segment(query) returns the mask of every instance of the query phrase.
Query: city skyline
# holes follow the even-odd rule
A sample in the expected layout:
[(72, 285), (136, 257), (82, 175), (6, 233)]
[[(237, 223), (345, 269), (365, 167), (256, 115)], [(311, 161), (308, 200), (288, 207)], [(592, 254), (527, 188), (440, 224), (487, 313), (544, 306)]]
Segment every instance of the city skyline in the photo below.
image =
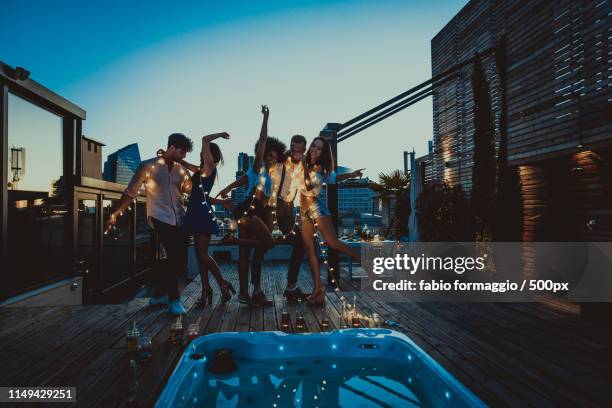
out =
[[(236, 157), (238, 152), (252, 153), (261, 122), (259, 105), (266, 102), (271, 108), (269, 132), (287, 143), (293, 134), (303, 134), (310, 142), (328, 122), (342, 122), (431, 77), (430, 40), (463, 5), (465, 1), (445, 1), (433, 6), (426, 2), (359, 2), (272, 3), (264, 5), (244, 3), (237, 7), (207, 4), (157, 8), (155, 12), (131, 6), (115, 13), (120, 4), (111, 2), (107, 10), (98, 10), (92, 5), (82, 5), (93, 13), (75, 44), (86, 42), (93, 48), (79, 49), (78, 57), (65, 42), (69, 32), (56, 28), (70, 15), (59, 15), (54, 7), (35, 7), (42, 23), (35, 31), (13, 23), (24, 17), (25, 7), (7, 5), (1, 19), (10, 18), (13, 24), (1, 24), (2, 36), (10, 39), (11, 47), (0, 45), (3, 57), (8, 63), (25, 67), (32, 72), (32, 78), (55, 90), (88, 111), (83, 132), (105, 143), (107, 151), (115, 151), (129, 142), (139, 143), (143, 158), (153, 157), (158, 147), (164, 147), (168, 134), (176, 131), (185, 133), (194, 140), (194, 150), (187, 159), (197, 162), (201, 135), (223, 130), (229, 132), (233, 138), (219, 143), (225, 157)], [(427, 153), (427, 142), (432, 136), (432, 109), (430, 100), (426, 100), (341, 144), (339, 148), (339, 164), (352, 168), (366, 167), (366, 175), (376, 181), (380, 172), (388, 172), (402, 167), (401, 151), (415, 149), (418, 155)], [(236, 169), (234, 160), (225, 160), (213, 193), (234, 179)], [(397, 157), (370, 156), (372, 139), (384, 140), (387, 151), (397, 152)], [(110, 13), (117, 22), (110, 31), (104, 19)], [(47, 56), (49, 52), (67, 54), (61, 62)], [(47, 33), (41, 41), (30, 41), (38, 30)]]

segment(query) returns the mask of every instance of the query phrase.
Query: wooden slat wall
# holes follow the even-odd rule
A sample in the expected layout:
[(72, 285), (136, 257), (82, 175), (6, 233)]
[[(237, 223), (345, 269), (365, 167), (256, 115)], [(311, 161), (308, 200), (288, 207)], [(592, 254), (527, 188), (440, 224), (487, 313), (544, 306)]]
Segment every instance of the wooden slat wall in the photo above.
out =
[(534, 164), (519, 166), (519, 173), (523, 206), (523, 231), (524, 251), (523, 256), (528, 276), (533, 270), (537, 262), (531, 243), (541, 241), (603, 242), (612, 240), (612, 148), (595, 151), (583, 150), (570, 156), (544, 161)]
[(610, 0), (580, 1), (551, 1), (534, 0), (515, 3), (505, 11), (507, 17), (506, 28), (508, 35), (508, 66), (509, 160), (510, 165), (536, 160), (556, 154), (570, 154), (575, 152), (578, 145), (587, 145), (611, 138), (612, 125), (609, 119), (611, 111), (609, 70), (612, 66), (609, 53), (612, 49), (609, 38), (612, 23), (611, 4)]
[[(467, 191), (471, 191), (471, 170), (473, 163), (473, 107), (471, 77), (472, 67), (468, 66), (459, 72), (455, 78), (437, 87), (433, 94), (434, 124), (434, 138), (433, 169), (435, 180), (461, 185)], [(436, 75), (461, 61), (466, 60), (494, 45), (498, 22), (494, 1), (474, 1), (467, 4), (444, 28), (431, 42), (432, 63), (432, 75)], [(499, 110), (498, 80), (493, 57), (489, 56), (482, 60), (491, 88), (492, 103), (497, 117)]]
[(569, 171), (568, 196), (572, 198), (568, 214), (570, 215), (569, 235), (576, 241), (586, 241), (599, 242), (612, 240), (612, 171), (610, 164), (612, 153), (610, 149), (599, 151), (583, 151), (572, 155), (568, 162)]
[[(612, 159), (612, 45), (612, 0), (577, 1), (565, 0), (552, 1), (542, 0), (509, 1), (493, 0), (471, 0), (432, 40), (432, 76), (495, 44), (503, 33), (507, 35), (508, 85), (508, 165), (518, 166), (522, 185), (524, 241), (608, 241), (612, 239), (612, 178), (609, 164)], [(461, 184), (468, 193), (471, 189), (473, 134), (472, 93), (470, 79), (471, 67), (467, 67), (454, 79), (436, 88), (433, 99), (434, 127), (433, 175), (435, 180)], [(491, 88), (491, 97), (497, 123), (499, 117), (499, 86), (493, 57), (488, 57), (483, 62)], [(533, 266), (532, 252), (526, 243), (525, 260), (528, 266)], [(590, 220), (594, 220), (595, 226), (586, 226)]]
[(416, 159), (416, 163), (424, 168), (424, 173), (423, 184), (426, 185), (433, 183), (434, 179), (433, 157), (431, 153), (420, 157)]
[[(576, 153), (579, 144), (593, 149), (612, 142), (612, 102), (610, 76), (612, 65), (610, 38), (612, 31), (612, 0), (579, 1), (563, 0), (558, 1), (536, 0), (518, 1), (472, 0), (431, 40), (432, 76), (495, 44), (501, 34), (506, 33), (508, 41), (508, 103), (509, 165), (527, 164), (552, 157)], [(434, 125), (434, 173), (436, 180), (462, 184), (468, 192), (471, 188), (471, 176), (473, 141), (472, 93), (470, 79), (471, 67), (466, 67), (456, 78), (438, 87), (433, 95)], [(491, 96), (497, 123), (499, 112), (498, 82), (493, 58), (489, 57), (483, 62), (491, 85)]]

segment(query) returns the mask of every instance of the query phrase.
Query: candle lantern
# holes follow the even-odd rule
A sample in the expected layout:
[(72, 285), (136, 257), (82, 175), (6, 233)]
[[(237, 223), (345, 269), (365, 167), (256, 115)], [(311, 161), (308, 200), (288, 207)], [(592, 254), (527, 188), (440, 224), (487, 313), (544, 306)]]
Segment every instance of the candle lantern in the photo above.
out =
[(175, 323), (174, 322), (170, 328), (169, 337), (169, 341), (171, 344), (178, 345), (180, 344), (182, 340), (183, 328), (181, 318), (180, 316), (177, 316)]
[(132, 327), (128, 329), (126, 337), (126, 341), (127, 351), (129, 352), (133, 352), (138, 350), (138, 343), (140, 335), (140, 333), (136, 325), (136, 321), (133, 321)]

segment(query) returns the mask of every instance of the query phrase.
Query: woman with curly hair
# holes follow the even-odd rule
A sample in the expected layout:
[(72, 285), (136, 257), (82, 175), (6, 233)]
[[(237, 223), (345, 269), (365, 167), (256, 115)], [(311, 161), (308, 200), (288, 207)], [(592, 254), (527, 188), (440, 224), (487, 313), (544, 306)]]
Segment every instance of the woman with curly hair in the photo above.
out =
[(263, 305), (269, 304), (260, 286), (259, 274), (253, 277), (254, 288), (252, 298), (249, 294), (248, 281), (249, 264), (251, 249), (255, 247), (264, 252), (272, 248), (275, 243), (272, 233), (273, 229), (271, 213), (268, 208), (268, 203), (274, 189), (269, 170), (277, 164), (278, 160), (282, 159), (286, 146), (276, 138), (268, 137), (267, 127), (269, 114), (268, 106), (262, 105), (263, 122), (259, 138), (255, 146), (255, 156), (253, 164), (243, 176), (219, 192), (219, 196), (226, 197), (235, 188), (243, 185), (247, 186), (246, 197), (244, 201), (238, 205), (234, 212), (238, 225), (238, 240), (225, 240), (225, 242), (236, 242), (239, 246), (239, 257), (238, 266), (240, 286), (238, 299), (241, 303)]

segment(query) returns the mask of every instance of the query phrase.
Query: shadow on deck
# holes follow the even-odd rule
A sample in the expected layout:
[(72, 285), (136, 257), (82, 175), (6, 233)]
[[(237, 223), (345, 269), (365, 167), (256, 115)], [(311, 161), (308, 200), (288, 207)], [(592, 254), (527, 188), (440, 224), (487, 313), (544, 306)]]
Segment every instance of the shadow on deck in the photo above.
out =
[[(399, 322), (401, 330), (484, 401), (492, 405), (535, 405), (539, 406), (584, 405), (610, 406), (612, 399), (610, 368), (612, 361), (612, 331), (580, 321), (577, 308), (553, 302), (524, 304), (499, 304), (403, 303), (381, 302), (362, 292), (357, 301), (358, 308)], [(137, 406), (152, 406), (176, 364), (184, 348), (167, 344), (169, 329), (174, 320), (163, 307), (149, 307), (146, 299), (135, 299), (128, 304), (15, 308), (0, 308), (0, 336), (2, 347), (0, 386), (76, 386), (78, 406), (91, 407), (127, 406), (128, 389), (133, 381), (125, 346), (125, 332), (134, 320), (143, 334), (152, 338), (154, 354), (152, 361), (138, 368)], [(263, 275), (264, 290), (274, 302), (274, 308), (252, 308), (239, 304), (236, 298), (221, 305), (215, 283), (214, 307), (195, 307), (200, 291), (199, 278), (189, 284), (182, 293), (182, 300), (188, 312), (184, 319), (184, 327), (200, 319), (203, 334), (228, 331), (259, 331), (280, 330), (280, 315), (286, 272), (286, 263), (266, 262)], [(325, 309), (333, 328), (340, 328), (340, 295), (352, 298), (359, 285), (344, 279), (342, 283), (343, 292), (329, 292)], [(305, 307), (306, 331), (319, 332), (323, 309)], [(238, 287), (235, 263), (222, 265), (223, 274)], [(308, 292), (313, 287), (307, 269), (303, 267), (299, 285)], [(295, 307), (290, 307), (291, 317), (295, 318)]]

